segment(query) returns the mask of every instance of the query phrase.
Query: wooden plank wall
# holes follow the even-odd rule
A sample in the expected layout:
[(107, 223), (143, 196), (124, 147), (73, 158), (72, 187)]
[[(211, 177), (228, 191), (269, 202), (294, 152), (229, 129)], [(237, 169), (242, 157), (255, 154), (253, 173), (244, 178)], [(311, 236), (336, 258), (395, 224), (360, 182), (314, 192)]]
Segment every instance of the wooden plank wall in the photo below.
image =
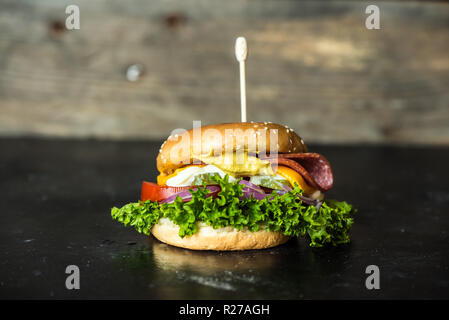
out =
[[(69, 137), (128, 138), (165, 138), (173, 128), (192, 128), (192, 120), (200, 120), (205, 124), (240, 120), (238, 70), (233, 51), (235, 38), (241, 35), (247, 37), (250, 52), (247, 66), (248, 120), (280, 122), (296, 129), (306, 141), (330, 143), (408, 143), (449, 145), (449, 4), (437, 2), (378, 2), (263, 0), (241, 1), (95, 0), (60, 1), (56, 0), (1, 0), (0, 5), (0, 135), (13, 136), (27, 135)], [(78, 4), (81, 11), (81, 30), (65, 31), (65, 8), (69, 4)], [(368, 4), (377, 4), (381, 11), (381, 30), (365, 29), (365, 9)], [(138, 82), (128, 82), (125, 77), (126, 67), (136, 63), (143, 64), (145, 72)]]

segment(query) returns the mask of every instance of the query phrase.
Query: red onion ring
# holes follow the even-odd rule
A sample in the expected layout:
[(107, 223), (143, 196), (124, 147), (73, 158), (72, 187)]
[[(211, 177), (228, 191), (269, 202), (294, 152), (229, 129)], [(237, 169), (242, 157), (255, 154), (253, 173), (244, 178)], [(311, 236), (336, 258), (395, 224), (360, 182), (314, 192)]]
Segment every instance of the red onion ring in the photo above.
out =
[[(181, 197), (182, 201), (185, 202), (192, 200), (192, 194), (188, 191), (184, 191), (179, 193), (178, 193), (171, 196), (160, 202), (163, 203), (172, 203), (178, 196)], [(219, 186), (211, 185), (210, 186), (206, 186), (206, 187), (209, 191), (209, 193), (205, 196), (208, 197), (213, 196), (215, 197), (220, 190), (221, 190)], [(193, 188), (189, 190), (193, 190), (193, 191), (198, 189), (198, 187), (193, 187)]]

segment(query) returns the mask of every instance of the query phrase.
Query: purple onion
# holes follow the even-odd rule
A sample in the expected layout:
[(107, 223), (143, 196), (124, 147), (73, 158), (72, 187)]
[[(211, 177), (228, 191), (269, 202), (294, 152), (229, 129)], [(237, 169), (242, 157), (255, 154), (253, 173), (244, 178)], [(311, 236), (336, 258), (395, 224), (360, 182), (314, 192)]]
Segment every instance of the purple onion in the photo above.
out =
[(309, 205), (314, 205), (314, 207), (317, 203), (319, 201), (311, 198), (310, 198), (300, 195), (296, 196), (303, 202)]
[(256, 200), (263, 200), (266, 196), (267, 198), (268, 194), (257, 192), (251, 190), (247, 190), (243, 189), (243, 197), (240, 199), (245, 198), (249, 199), (252, 195)]
[(289, 192), (288, 190), (275, 190), (276, 193), (281, 196), (282, 195), (283, 195)]
[[(267, 197), (271, 195), (264, 192), (262, 188), (246, 180), (242, 180), (238, 183), (245, 185), (243, 189), (243, 198), (248, 198), (248, 199), (252, 196), (257, 200), (262, 200)], [(315, 206), (317, 209), (319, 211), (323, 202), (321, 201), (306, 197), (301, 195), (296, 196), (304, 203), (308, 205)], [(287, 185), (282, 185), (283, 190), (274, 190), (280, 196), (281, 196), (293, 190)]]
[[(185, 202), (192, 200), (192, 194), (188, 191), (182, 191), (167, 198), (160, 202), (163, 203), (172, 203), (178, 196), (181, 197), (182, 201)], [(205, 197), (214, 196), (221, 190), (219, 186), (215, 186), (211, 185), (206, 187), (210, 192)], [(195, 187), (191, 189), (193, 191), (198, 189), (198, 187)]]
[(262, 188), (250, 182), (245, 180), (242, 180), (238, 183), (246, 186), (242, 189), (243, 195), (244, 196), (240, 199), (244, 198), (248, 198), (248, 199), (252, 196), (257, 200), (261, 200), (265, 198), (267, 195)]
[[(248, 198), (248, 199), (252, 196), (257, 200), (262, 200), (271, 195), (271, 193), (265, 193), (263, 189), (256, 185), (246, 180), (242, 180), (238, 183), (244, 185), (244, 188), (242, 189), (243, 195), (240, 199)], [(184, 191), (173, 195), (163, 200), (161, 203), (172, 203), (178, 196), (181, 197), (182, 201), (185, 202), (192, 200), (192, 194), (188, 191)], [(296, 196), (304, 203), (308, 205), (315, 206), (318, 212), (319, 211), (323, 203), (322, 201), (306, 197), (301, 195)], [(221, 189), (219, 186), (211, 185), (206, 187), (210, 192), (206, 196), (207, 198), (211, 196), (216, 197), (218, 193)], [(293, 189), (283, 184), (284, 190), (274, 190), (280, 197)], [(199, 187), (194, 187), (190, 190), (197, 190)]]
[[(263, 189), (256, 185), (245, 180), (242, 180), (238, 183), (246, 185), (243, 189), (243, 198), (248, 198), (248, 199), (252, 196), (257, 200), (262, 200), (267, 197), (272, 195), (265, 193)], [(304, 203), (308, 205), (315, 206), (318, 212), (319, 211), (323, 203), (322, 201), (306, 197), (301, 195), (296, 196)], [(286, 185), (283, 185), (283, 190), (274, 190), (280, 196), (281, 196), (293, 190)]]
[(242, 180), (238, 183), (246, 186), (243, 189), (244, 193), (246, 189), (246, 191), (251, 191), (256, 193), (265, 194), (264, 190), (260, 187), (250, 182), (245, 180)]
[(298, 198), (303, 202), (309, 205), (314, 206), (316, 207), (317, 211), (319, 211), (323, 203), (324, 202), (316, 199), (312, 199), (304, 196), (298, 195)]

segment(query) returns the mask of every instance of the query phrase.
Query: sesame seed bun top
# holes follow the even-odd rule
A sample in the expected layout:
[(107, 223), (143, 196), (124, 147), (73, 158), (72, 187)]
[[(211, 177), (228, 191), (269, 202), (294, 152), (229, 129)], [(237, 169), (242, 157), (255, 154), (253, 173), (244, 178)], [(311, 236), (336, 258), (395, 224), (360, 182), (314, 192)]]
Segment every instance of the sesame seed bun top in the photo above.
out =
[(303, 140), (289, 127), (268, 122), (235, 122), (233, 123), (226, 123), (203, 126), (170, 136), (162, 145), (157, 160), (157, 167), (161, 174), (166, 175), (173, 173), (176, 169), (188, 164), (194, 163), (195, 156), (200, 154), (217, 155), (227, 152), (247, 152), (251, 154), (296, 153), (307, 152), (307, 147)]

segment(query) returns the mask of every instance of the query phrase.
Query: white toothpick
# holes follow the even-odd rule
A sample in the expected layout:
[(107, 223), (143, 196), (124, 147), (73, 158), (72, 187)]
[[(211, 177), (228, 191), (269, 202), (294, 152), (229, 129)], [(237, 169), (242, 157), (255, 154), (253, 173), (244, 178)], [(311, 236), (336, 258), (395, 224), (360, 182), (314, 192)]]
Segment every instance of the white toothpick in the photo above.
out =
[(245, 69), (245, 61), (247, 57), (247, 43), (245, 37), (237, 37), (235, 45), (235, 53), (236, 57), (239, 62), (240, 76), (240, 85), (241, 107), (241, 122), (247, 122), (246, 101), (246, 92)]

